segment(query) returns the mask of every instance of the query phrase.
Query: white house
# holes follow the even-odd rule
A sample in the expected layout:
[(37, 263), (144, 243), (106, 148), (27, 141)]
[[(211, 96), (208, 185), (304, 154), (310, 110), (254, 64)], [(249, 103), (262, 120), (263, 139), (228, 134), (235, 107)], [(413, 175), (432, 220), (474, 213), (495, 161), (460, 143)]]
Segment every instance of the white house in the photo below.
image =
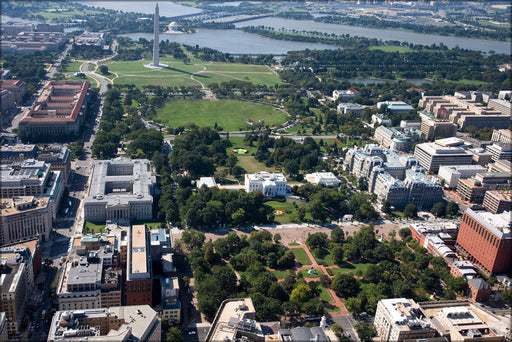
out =
[(262, 192), (265, 196), (269, 197), (282, 196), (286, 195), (287, 191), (286, 192), (287, 181), (285, 177), (282, 173), (271, 173), (263, 171), (253, 174), (245, 174), (245, 190), (249, 193), (258, 190)]

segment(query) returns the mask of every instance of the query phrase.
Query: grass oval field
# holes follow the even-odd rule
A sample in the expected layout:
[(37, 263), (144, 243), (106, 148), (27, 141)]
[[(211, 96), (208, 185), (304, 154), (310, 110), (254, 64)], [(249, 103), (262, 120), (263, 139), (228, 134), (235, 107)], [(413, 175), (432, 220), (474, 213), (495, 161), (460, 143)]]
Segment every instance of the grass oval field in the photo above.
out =
[(287, 119), (287, 114), (269, 105), (245, 101), (229, 100), (207, 101), (199, 100), (197, 101), (174, 101), (168, 102), (165, 106), (158, 110), (154, 120), (171, 127), (185, 126), (191, 122), (200, 127), (208, 126), (213, 128), (216, 122), (225, 131), (235, 131), (249, 129), (251, 126), (249, 122), (256, 124), (259, 120), (263, 120), (265, 125), (272, 127), (284, 123)]

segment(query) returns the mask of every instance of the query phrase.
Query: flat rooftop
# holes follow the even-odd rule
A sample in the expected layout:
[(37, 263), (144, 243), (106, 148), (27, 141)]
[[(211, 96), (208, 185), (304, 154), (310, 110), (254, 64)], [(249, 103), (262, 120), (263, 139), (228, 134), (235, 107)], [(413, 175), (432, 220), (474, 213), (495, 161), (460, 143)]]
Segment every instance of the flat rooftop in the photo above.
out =
[(144, 273), (148, 272), (148, 265), (147, 267), (148, 258), (146, 246), (146, 225), (135, 225), (132, 227), (131, 240), (131, 258), (130, 273)]

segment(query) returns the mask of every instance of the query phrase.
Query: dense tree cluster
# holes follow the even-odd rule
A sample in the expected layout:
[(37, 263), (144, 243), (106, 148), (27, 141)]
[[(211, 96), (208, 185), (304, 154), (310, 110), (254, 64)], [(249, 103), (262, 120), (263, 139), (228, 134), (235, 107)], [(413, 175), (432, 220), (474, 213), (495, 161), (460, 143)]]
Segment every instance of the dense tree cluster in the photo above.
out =
[[(276, 320), (281, 316), (296, 317), (302, 314), (311, 315), (323, 315), (323, 303), (319, 297), (320, 291), (318, 282), (307, 282), (302, 278), (291, 274), (285, 278), (283, 282), (278, 282), (276, 277), (266, 268), (287, 269), (293, 266), (295, 260), (293, 252), (285, 249), (279, 242), (279, 238), (266, 231), (252, 232), (249, 237), (241, 237), (233, 232), (213, 243), (209, 241), (203, 244), (204, 238), (199, 232), (187, 231), (184, 241), (190, 250), (189, 259), (193, 271), (197, 289), (198, 307), (207, 317), (213, 317), (223, 299), (231, 297), (250, 296), (255, 306), (257, 320)], [(232, 268), (227, 265), (226, 260), (231, 264)], [(235, 271), (240, 275), (238, 281)]]

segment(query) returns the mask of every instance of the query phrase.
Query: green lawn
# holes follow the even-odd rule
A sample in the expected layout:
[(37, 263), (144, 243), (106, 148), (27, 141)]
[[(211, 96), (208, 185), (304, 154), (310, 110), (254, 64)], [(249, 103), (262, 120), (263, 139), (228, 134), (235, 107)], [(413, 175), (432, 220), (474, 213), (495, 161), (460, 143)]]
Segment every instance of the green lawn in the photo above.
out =
[(332, 298), (328, 291), (327, 291), (323, 285), (320, 285), (316, 288), (320, 289), (320, 297), (322, 301), (327, 302), (327, 303), (332, 301)]
[(294, 242), (287, 244), (290, 246), (298, 246), (301, 244)]
[(291, 274), (294, 274), (294, 272), (289, 270), (285, 271), (283, 270), (275, 270), (270, 272), (276, 276), (277, 279), (282, 279), (287, 278), (285, 277)]
[(390, 46), (386, 45), (384, 46), (371, 46), (370, 45), (369, 50), (380, 50), (386, 52), (397, 52), (401, 53), (417, 51), (408, 47), (402, 46)]
[(134, 84), (139, 87), (147, 85), (174, 86), (184, 86), (207, 87), (213, 83), (219, 83), (234, 80), (248, 81), (252, 83), (272, 86), (283, 83), (276, 73), (266, 66), (229, 63), (224, 63), (206, 62), (195, 58), (191, 58), (190, 63), (186, 64), (181, 60), (166, 56), (160, 56), (160, 62), (169, 66), (167, 68), (151, 69), (143, 66), (152, 62), (150, 60), (132, 61), (110, 61), (105, 63), (108, 67), (110, 72), (117, 73), (119, 77), (114, 80), (115, 84)]
[[(280, 209), (284, 211), (284, 215), (274, 216), (274, 221), (278, 223), (290, 223), (296, 220), (296, 214), (298, 209), (294, 205), (295, 201), (287, 200), (286, 202), (270, 201), (264, 203), (273, 209)], [(298, 203), (298, 206), (302, 205), (302, 203)]]
[(321, 264), (325, 266), (333, 266), (334, 264), (333, 260), (332, 255), (327, 249), (322, 249), (320, 255), (318, 256), (314, 255), (315, 259), (319, 265), (320, 264)]
[(77, 61), (70, 61), (66, 63), (65, 62), (65, 66), (64, 63), (61, 71), (60, 69), (61, 72), (66, 73), (79, 72), (80, 70), (79, 68), (82, 63), (83, 62)]
[(257, 161), (254, 157), (250, 156), (238, 156), (238, 161), (237, 165), (243, 168), (248, 173), (255, 173), (260, 171), (275, 172), (280, 172), (274, 167), (267, 167), (264, 163)]
[(323, 273), (320, 269), (315, 269), (316, 272), (313, 275), (308, 273), (309, 270), (307, 269), (303, 269), (298, 272), (304, 276), (304, 278), (317, 278), (324, 274)]
[(248, 127), (248, 122), (257, 122), (264, 119), (265, 125), (273, 126), (281, 124), (287, 120), (287, 116), (284, 112), (275, 110), (273, 106), (258, 103), (232, 100), (206, 101), (197, 100), (199, 101), (173, 101), (169, 102), (163, 107), (158, 109), (155, 121), (174, 127), (186, 126), (188, 124), (192, 123), (200, 127), (208, 126), (212, 128), (216, 122), (218, 126), (223, 127), (224, 131), (239, 131)]
[(146, 225), (149, 229), (153, 229), (166, 228), (167, 226), (166, 222), (154, 221), (136, 221), (131, 225), (142, 225), (142, 224)]
[(361, 263), (351, 264), (345, 264), (343, 267), (339, 268), (333, 268), (327, 269), (327, 270), (330, 276), (340, 274), (351, 273), (355, 274), (357, 270), (360, 270), (363, 276), (364, 276), (368, 267), (371, 263), (359, 262)]
[(328, 312), (339, 312), (341, 309), (340, 308), (335, 306), (333, 306), (325, 308), (325, 311)]
[[(247, 149), (248, 151), (247, 153), (243, 155), (235, 154), (234, 155), (240, 158), (241, 157), (249, 156), (254, 154), (257, 150), (257, 143), (253, 143), (253, 147), (248, 145), (244, 142), (245, 137), (230, 137), (229, 140), (231, 142), (232, 146), (227, 148), (225, 152), (229, 155), (234, 153), (231, 152), (232, 148), (236, 148), (241, 147)], [(227, 138), (222, 138), (225, 139)]]
[(444, 79), (446, 82), (453, 83), (471, 85), (476, 86), (488, 84), (489, 82), (480, 81), (476, 80), (471, 80), (463, 79), (455, 81), (453, 80)]
[(105, 230), (106, 224), (99, 224), (87, 221), (86, 220), (83, 230), (83, 234), (93, 233), (91, 234), (98, 233), (103, 233)]
[(312, 263), (303, 248), (295, 248), (291, 250), (293, 250), (297, 261), (303, 265), (311, 265)]

